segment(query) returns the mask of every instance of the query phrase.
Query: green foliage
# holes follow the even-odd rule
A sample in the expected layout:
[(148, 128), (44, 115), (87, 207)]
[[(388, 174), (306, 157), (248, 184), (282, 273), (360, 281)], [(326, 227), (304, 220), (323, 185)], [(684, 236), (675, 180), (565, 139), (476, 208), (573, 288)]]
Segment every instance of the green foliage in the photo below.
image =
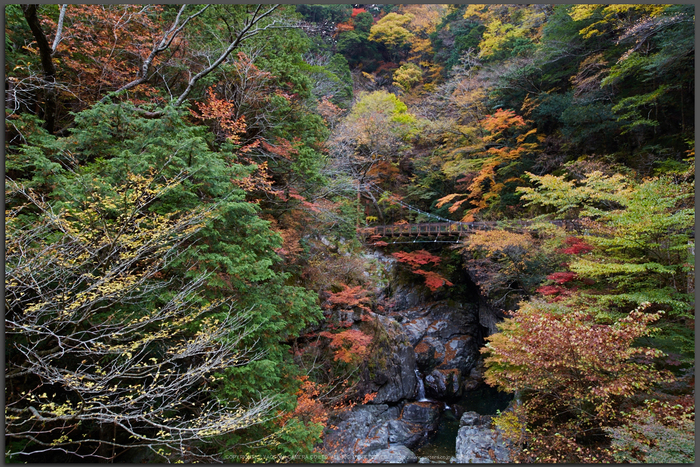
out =
[(487, 27), (477, 22), (463, 19), (464, 10), (467, 5), (450, 5), (447, 14), (443, 16), (435, 31), (429, 35), (435, 53), (433, 63), (444, 63), (444, 74), (449, 73), (452, 68), (459, 63), (460, 57), (466, 52), (471, 49), (476, 50)]
[[(60, 169), (60, 177), (55, 179), (51, 194), (57, 207), (70, 206), (90, 212), (89, 201), (97, 193), (107, 193), (129, 184), (128, 174), (148, 174), (159, 168), (156, 175), (160, 181), (183, 180), (143, 207), (156, 216), (183, 216), (202, 207), (216, 204), (217, 210), (212, 219), (200, 227), (190, 246), (169, 260), (168, 273), (173, 285), (195, 281), (197, 277), (206, 277), (200, 297), (215, 303), (223, 298), (235, 301), (241, 310), (251, 310), (244, 335), (237, 332), (223, 338), (223, 342), (237, 343), (264, 357), (251, 360), (247, 365), (232, 365), (221, 373), (227, 377), (211, 389), (223, 401), (235, 401), (249, 405), (263, 397), (277, 399), (284, 411), (294, 410), (296, 386), (288, 381), (295, 372), (285, 344), (305, 327), (321, 318), (316, 293), (288, 284), (290, 275), (275, 268), (281, 259), (273, 252), (281, 246), (281, 238), (270, 230), (270, 223), (259, 218), (259, 207), (243, 200), (245, 193), (233, 183), (250, 174), (250, 170), (234, 163), (230, 155), (212, 151), (207, 143), (210, 138), (204, 128), (188, 125), (181, 112), (169, 108), (161, 119), (145, 119), (128, 104), (116, 105), (100, 105), (76, 115), (76, 125), (68, 138), (44, 138), (45, 145), (26, 146), (19, 153), (30, 159), (21, 168), (25, 170), (36, 168), (39, 161), (46, 161), (61, 154), (56, 148), (70, 148), (75, 174)], [(312, 163), (320, 157), (308, 149), (301, 150), (296, 169), (306, 177), (318, 172)], [(119, 197), (113, 207), (101, 207), (103, 215), (117, 229), (128, 219), (118, 213)], [(249, 442), (251, 434), (266, 436), (278, 431), (273, 422), (263, 421), (261, 426), (238, 435)], [(297, 434), (311, 440), (318, 429), (312, 427), (312, 431)], [(41, 171), (30, 183), (36, 184), (44, 179)], [(222, 319), (226, 316), (214, 314), (213, 318)], [(85, 225), (86, 232), (92, 232), (90, 225)]]
[(607, 428), (606, 431), (612, 439), (613, 456), (615, 461), (621, 463), (661, 463), (666, 464), (693, 463), (695, 459), (694, 418), (694, 408), (667, 402), (652, 401), (646, 401), (645, 407), (636, 410), (631, 414), (633, 418), (623, 426)]
[(343, 55), (338, 53), (333, 55), (330, 62), (327, 67), (329, 71), (335, 74), (343, 84), (343, 86), (341, 90), (333, 95), (332, 101), (337, 105), (344, 107), (348, 107), (353, 97), (353, 92), (351, 72), (347, 59)]
[(672, 323), (681, 323), (692, 318), (692, 292), (689, 288), (694, 270), (692, 266), (694, 261), (689, 235), (694, 223), (694, 209), (690, 203), (693, 195), (694, 184), (686, 180), (667, 176), (647, 179), (639, 183), (619, 174), (608, 176), (593, 171), (580, 181), (566, 181), (564, 176), (529, 176), (541, 186), (537, 188), (519, 188), (528, 204), (536, 204), (555, 211), (555, 214), (592, 219), (585, 240), (596, 247), (592, 253), (573, 258), (567, 266), (580, 277), (589, 279), (597, 284), (597, 290), (589, 298), (605, 308), (613, 307), (622, 310), (648, 302), (670, 311), (667, 320), (661, 322), (665, 337), (674, 341), (674, 351), (690, 356), (693, 343), (685, 333), (673, 331)]
[(307, 74), (303, 70), (305, 63), (302, 58), (302, 54), (307, 51), (310, 45), (310, 39), (298, 29), (276, 29), (265, 35), (264, 53), (256, 59), (256, 65), (260, 68), (271, 73), (277, 82), (286, 85), (288, 92), (297, 93), (303, 98), (310, 97), (310, 81)]
[(356, 15), (353, 19), (355, 30), (365, 33), (368, 35), (372, 26), (374, 22), (372, 15), (368, 12), (363, 12)]
[(408, 108), (406, 104), (399, 99), (396, 95), (383, 91), (378, 91), (371, 93), (361, 93), (349, 116), (349, 120), (358, 121), (369, 118), (373, 118), (373, 115), (378, 114), (388, 117), (389, 122), (394, 123), (393, 127), (401, 137), (406, 138), (411, 134), (417, 121), (414, 115), (408, 112)]
[(367, 33), (362, 31), (355, 30), (351, 31), (346, 31), (339, 33), (336, 45), (336, 52), (343, 55), (347, 60), (350, 67), (355, 68), (361, 66), (364, 71), (371, 72), (375, 70), (381, 57), (376, 43), (369, 41)]
[(370, 31), (369, 40), (381, 43), (392, 49), (401, 49), (407, 46), (409, 41), (414, 35), (409, 30), (404, 27), (413, 19), (413, 15), (408, 14), (402, 15), (392, 12), (385, 16), (372, 26)]
[(422, 79), (422, 72), (419, 66), (412, 63), (408, 63), (403, 65), (396, 70), (393, 75), (393, 82), (405, 91), (409, 91), (417, 85)]
[(332, 4), (328, 5), (310, 4), (301, 4), (296, 6), (296, 11), (302, 14), (304, 18), (308, 21), (319, 23), (327, 22), (338, 23), (343, 22), (350, 18), (352, 11), (352, 5), (348, 4)]

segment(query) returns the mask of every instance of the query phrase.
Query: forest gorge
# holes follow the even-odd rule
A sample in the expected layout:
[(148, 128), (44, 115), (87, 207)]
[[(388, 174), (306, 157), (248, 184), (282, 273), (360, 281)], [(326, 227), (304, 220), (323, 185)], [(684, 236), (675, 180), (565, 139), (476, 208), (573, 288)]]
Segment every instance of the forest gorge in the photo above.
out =
[[(452, 462), (694, 463), (694, 39), (693, 4), (617, 4), (95, 5), (13, 5), (5, 6), (5, 458), (7, 462), (417, 462), (440, 461), (421, 453), (448, 417), (453, 417)], [(468, 407), (489, 391), (502, 399), (498, 410), (480, 411)], [(452, 225), (439, 236), (411, 235), (411, 224)], [(408, 225), (401, 236), (370, 228)], [(489, 226), (456, 236), (453, 229), (464, 225)]]

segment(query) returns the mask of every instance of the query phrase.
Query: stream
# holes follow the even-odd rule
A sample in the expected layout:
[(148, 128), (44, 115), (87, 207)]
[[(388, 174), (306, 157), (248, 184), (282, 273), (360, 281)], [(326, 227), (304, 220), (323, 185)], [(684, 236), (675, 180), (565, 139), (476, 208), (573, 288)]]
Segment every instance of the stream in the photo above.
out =
[(455, 414), (455, 407), (459, 407), (459, 413), (474, 411), (481, 415), (494, 415), (506, 408), (512, 399), (511, 394), (501, 392), (485, 384), (483, 384), (477, 388), (468, 392), (464, 397), (453, 403), (451, 407), (443, 411), (437, 431), (430, 438), (426, 444), (414, 451), (416, 456), (429, 458), (432, 463), (448, 463), (455, 454), (457, 433), (459, 429), (459, 419)]

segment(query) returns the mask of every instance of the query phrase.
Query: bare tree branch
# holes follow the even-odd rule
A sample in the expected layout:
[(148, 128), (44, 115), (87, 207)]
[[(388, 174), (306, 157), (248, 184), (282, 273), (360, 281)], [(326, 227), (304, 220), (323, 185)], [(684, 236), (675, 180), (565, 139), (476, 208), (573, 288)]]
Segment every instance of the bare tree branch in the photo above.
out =
[(180, 95), (175, 103), (175, 107), (181, 105), (187, 97), (196, 83), (217, 68), (230, 54), (236, 48), (245, 40), (258, 34), (272, 27), (275, 23), (270, 24), (260, 28), (250, 29), (255, 25), (274, 12), (279, 6), (279, 4), (272, 5), (265, 11), (260, 13), (264, 5), (258, 4), (251, 17), (246, 20), (242, 29), (238, 33), (235, 38), (223, 53), (209, 66), (189, 79), (187, 87), (184, 92)]
[(59, 17), (56, 34), (51, 48), (52, 54), (56, 51), (57, 47), (62, 39), (62, 33), (63, 25), (68, 4), (63, 4), (60, 11)]
[(160, 41), (155, 43), (149, 55), (145, 60), (138, 73), (138, 77), (134, 80), (130, 82), (113, 92), (108, 94), (99, 101), (104, 102), (107, 98), (112, 97), (147, 81), (149, 77), (149, 71), (153, 61), (158, 55), (169, 48), (175, 38), (190, 21), (203, 13), (210, 5), (206, 5), (197, 12), (189, 16), (180, 24), (181, 17), (185, 9), (189, 5), (185, 4), (179, 10), (175, 20), (169, 29), (164, 34)]
[[(179, 285), (167, 276), (167, 268), (197, 232), (216, 214), (217, 205), (168, 215), (150, 213), (148, 206), (191, 176), (183, 172), (163, 182), (158, 172), (145, 177), (131, 174), (126, 185), (115, 187), (115, 193), (90, 196), (95, 187), (84, 187), (91, 208), (55, 210), (45, 199), (11, 180), (6, 180), (6, 197), (24, 200), (6, 213), (5, 326), (9, 358), (6, 370), (6, 438), (32, 442), (13, 444), (9, 457), (47, 452), (62, 452), (89, 459), (114, 459), (114, 448), (144, 447), (167, 460), (173, 457), (186, 461), (217, 461), (198, 447), (213, 437), (249, 427), (274, 417), (277, 400), (265, 396), (247, 406), (223, 404), (206, 391), (218, 372), (234, 366), (243, 366), (264, 356), (252, 345), (243, 345), (258, 329), (251, 321), (253, 310), (238, 310), (228, 301), (206, 302), (200, 292), (208, 276), (202, 274)], [(100, 222), (116, 206), (120, 211), (116, 223)], [(36, 212), (35, 220), (27, 223), (24, 210)], [(20, 392), (16, 381), (22, 377), (21, 388), (34, 388)], [(73, 439), (79, 427), (85, 438)]]

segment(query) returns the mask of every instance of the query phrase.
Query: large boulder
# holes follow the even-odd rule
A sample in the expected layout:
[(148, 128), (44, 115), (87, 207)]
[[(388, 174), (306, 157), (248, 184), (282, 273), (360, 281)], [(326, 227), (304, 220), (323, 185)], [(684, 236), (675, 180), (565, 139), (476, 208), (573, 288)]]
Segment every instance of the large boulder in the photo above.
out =
[(334, 415), (329, 421), (328, 428), (324, 435), (323, 451), (327, 454), (331, 463), (355, 463), (359, 457), (365, 456), (375, 451), (388, 447), (388, 427), (386, 422), (399, 417), (399, 407), (390, 407), (384, 403), (376, 405), (363, 405), (344, 410)]
[(456, 443), (456, 448), (455, 463), (509, 463), (509, 458), (508, 449), (500, 433), (496, 430), (490, 429), (488, 425), (467, 425), (459, 428)]
[(388, 430), (388, 440), (390, 445), (399, 444), (412, 448), (419, 444), (427, 438), (427, 432), (421, 425), (404, 421), (406, 420), (391, 420), (387, 422)]
[(425, 387), (427, 398), (444, 399), (455, 399), (462, 395), (461, 376), (461, 372), (457, 369), (435, 369), (430, 374), (425, 377)]
[(463, 413), (460, 419), (459, 424), (460, 427), (465, 426), (478, 426), (483, 425), (482, 417), (476, 412), (472, 411), (468, 411)]
[(401, 420), (410, 423), (422, 426), (426, 431), (431, 432), (435, 431), (438, 427), (440, 415), (443, 407), (442, 403), (424, 402), (415, 402), (404, 405), (401, 415)]
[(359, 439), (356, 442), (353, 448), (354, 453), (356, 457), (360, 457), (365, 456), (369, 453), (387, 448), (389, 445), (389, 430), (386, 422), (381, 425), (374, 426), (369, 430), (365, 438)]
[(417, 457), (410, 449), (403, 445), (395, 445), (376, 452), (367, 461), (371, 463), (399, 463), (403, 464), (412, 463), (417, 463), (418, 459)]

